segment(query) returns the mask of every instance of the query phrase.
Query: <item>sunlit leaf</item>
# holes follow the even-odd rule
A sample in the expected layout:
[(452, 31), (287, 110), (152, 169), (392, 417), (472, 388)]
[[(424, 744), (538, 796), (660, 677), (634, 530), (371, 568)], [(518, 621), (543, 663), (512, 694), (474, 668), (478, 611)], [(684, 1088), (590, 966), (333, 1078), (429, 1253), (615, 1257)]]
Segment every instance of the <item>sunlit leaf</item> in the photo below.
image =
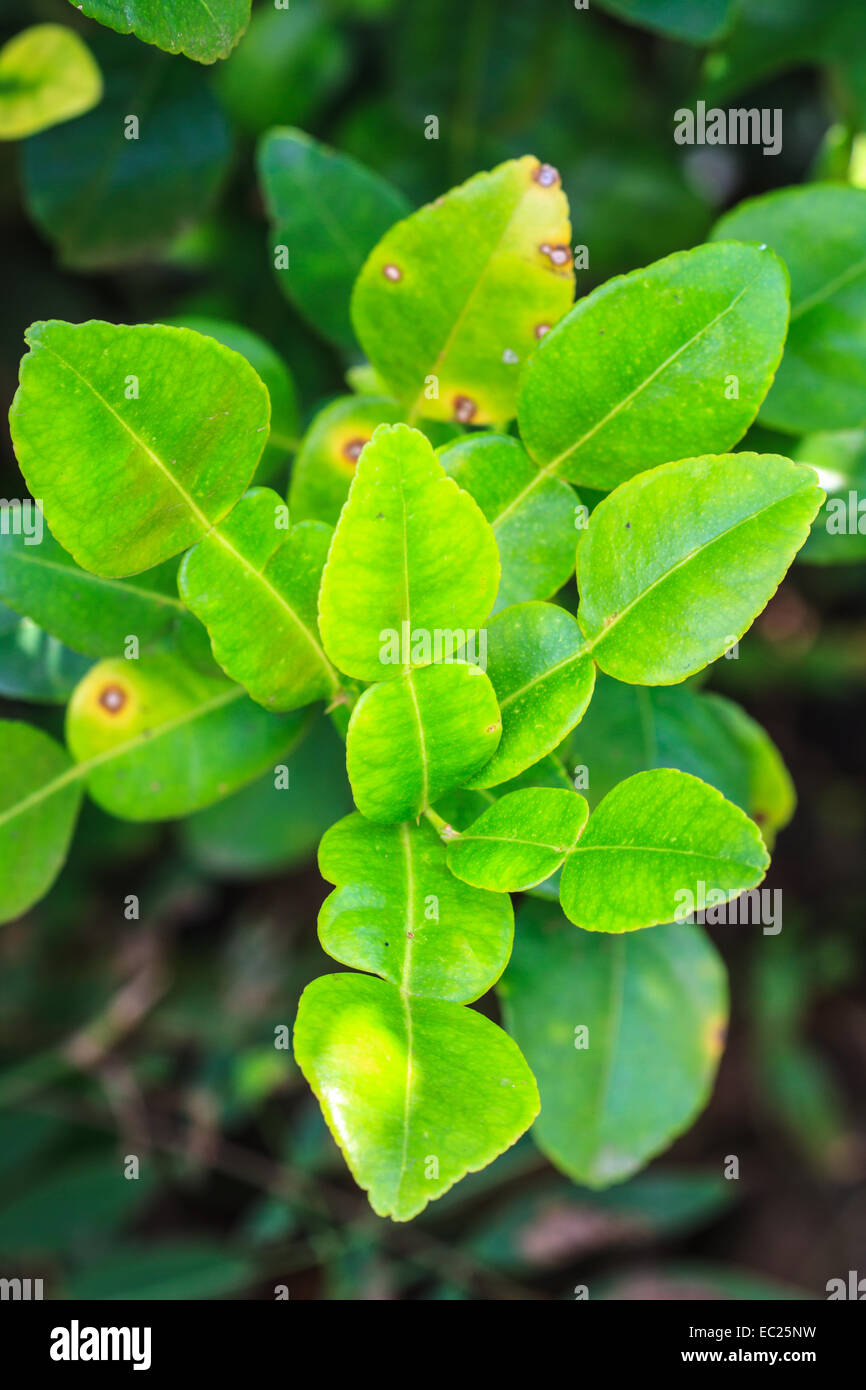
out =
[(704, 902), (723, 904), (761, 881), (770, 860), (758, 829), (742, 810), (700, 779), (670, 768), (640, 772), (618, 784), (591, 814), (586, 828), (564, 865), (560, 893), (563, 909), (571, 921), (588, 931), (627, 932), (674, 920), (683, 921)]
[(269, 415), (267, 391), (244, 358), (212, 340), (184, 329), (161, 326), (119, 326), (95, 321), (78, 325), (52, 321), (32, 325), (26, 335), (30, 350), (21, 364), (21, 383), (10, 413), (11, 432), (20, 468), (55, 537), (83, 568), (114, 578), (149, 569), (195, 542), (225, 516), (247, 487), (267, 438)]
[(375, 1213), (406, 1222), (468, 1173), (483, 1168), (527, 1130), (538, 1110), (538, 1092), (531, 1073), (513, 1040), (481, 1014), (457, 1004), (405, 994), (390, 982), (354, 974), (322, 976), (307, 987), (301, 999), (294, 1035), (295, 1058), (320, 1101), (326, 1119), (358, 1184), (367, 1191)]
[(544, 340), (521, 376), (518, 415), (523, 442), (540, 467), (536, 487), (552, 474), (604, 491), (653, 466), (700, 452), (722, 452), (744, 435), (767, 391), (782, 352), (788, 319), (787, 272), (777, 256), (765, 248), (725, 243), (676, 253), (642, 270), (609, 281), (579, 302)]
[(681, 460), (646, 472), (621, 485), (595, 508), (578, 548), (579, 622), (597, 665), (618, 679), (641, 684), (672, 684), (701, 669), (735, 644), (770, 600), (806, 535), (823, 497), (813, 470), (779, 456), (744, 453)]
[(318, 854), (321, 876), (338, 886), (324, 903), (319, 916), (319, 937), (326, 952), (342, 963), (382, 976), (412, 995), (464, 1002), (478, 998), (499, 978), (510, 954), (513, 934), (513, 913), (507, 895), (482, 891), (457, 880), (446, 865), (446, 849), (428, 823), (378, 826), (356, 813), (334, 824), (324, 837)]
[(0, 139), (16, 139), (25, 137), (82, 114), (95, 105), (102, 95), (102, 78), (98, 67), (86, 45), (75, 32), (59, 25), (43, 24), (30, 27), (7, 41), (0, 50)]
[(371, 253), (357, 281), (352, 301), (352, 321), (367, 357), (408, 410), (410, 420), (420, 416), (477, 424), (503, 422), (514, 415), (519, 367), (543, 335), (567, 310), (573, 298), (571, 235), (567, 204), (557, 171), (528, 155), (476, 176), (391, 229)]

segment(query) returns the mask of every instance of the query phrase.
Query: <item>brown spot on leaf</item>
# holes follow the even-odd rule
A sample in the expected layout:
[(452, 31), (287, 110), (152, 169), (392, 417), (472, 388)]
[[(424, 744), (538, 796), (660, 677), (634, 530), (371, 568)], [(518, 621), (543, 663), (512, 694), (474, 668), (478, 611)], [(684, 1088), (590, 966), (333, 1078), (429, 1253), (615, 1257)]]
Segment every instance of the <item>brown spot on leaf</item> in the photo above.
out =
[(564, 244), (556, 244), (542, 243), (539, 247), (540, 252), (549, 258), (552, 264), (556, 266), (563, 266), (569, 263), (571, 259), (571, 252), (569, 247)]
[(345, 459), (353, 464), (357, 463), (361, 453), (369, 439), (359, 437), (348, 440), (342, 447), (342, 454)]
[(467, 424), (471, 422), (477, 412), (477, 403), (469, 397), (464, 395), (457, 395), (454, 399), (454, 418), (458, 423)]
[(546, 163), (542, 163), (537, 166), (532, 175), (533, 179), (543, 187), (554, 187), (560, 180), (560, 176), (556, 167)]
[(104, 687), (100, 693), (98, 699), (100, 706), (110, 714), (117, 714), (123, 709), (127, 702), (127, 693), (119, 685), (111, 684)]
[(387, 263), (383, 268), (382, 272), (384, 277), (391, 282), (398, 282), (403, 278), (403, 274), (399, 267), (392, 263)]
[(534, 335), (536, 339), (540, 339), (550, 331), (551, 325), (547, 323), (539, 323), (534, 330)]

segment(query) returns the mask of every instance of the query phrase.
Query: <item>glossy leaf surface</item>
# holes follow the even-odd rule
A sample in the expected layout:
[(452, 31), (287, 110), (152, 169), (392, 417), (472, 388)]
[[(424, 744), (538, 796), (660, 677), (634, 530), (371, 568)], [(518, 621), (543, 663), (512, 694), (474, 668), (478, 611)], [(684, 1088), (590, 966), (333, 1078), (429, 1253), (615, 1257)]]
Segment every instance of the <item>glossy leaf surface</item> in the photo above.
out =
[(380, 975), (413, 995), (465, 1003), (480, 997), (500, 976), (510, 954), (513, 935), (513, 912), (507, 895), (482, 891), (454, 877), (446, 863), (446, 848), (428, 823), (379, 826), (354, 813), (331, 827), (319, 847), (319, 869), (325, 879), (339, 886), (326, 900), (319, 915), (319, 935), (323, 948), (339, 962)]
[(367, 1191), (375, 1213), (400, 1221), (409, 1220), (466, 1174), (486, 1166), (528, 1128), (538, 1110), (538, 1092), (531, 1073), (513, 1040), (481, 1014), (457, 1004), (405, 995), (390, 982), (357, 975), (320, 976), (302, 994), (294, 1036), (295, 1057), (321, 1103), (324, 1115), (358, 1184)]
[(545, 332), (567, 311), (574, 295), (568, 209), (557, 171), (528, 155), (478, 175), (393, 227), (372, 251), (358, 279), (352, 299), (352, 317), (357, 336), (369, 360), (409, 411), (409, 418), (453, 419), (478, 425), (505, 421), (514, 415), (519, 366)]
[(10, 413), (12, 437), (21, 470), (33, 496), (40, 502), (54, 536), (83, 568), (108, 577), (123, 577), (150, 568), (194, 543), (231, 509), (249, 482), (267, 438), (269, 415), (268, 393), (245, 359), (210, 339), (183, 329), (160, 326), (125, 327), (94, 321), (79, 325), (52, 321), (34, 324), (26, 333), (30, 351), (21, 363), (21, 383)]
[(739, 453), (682, 460), (644, 473), (616, 489), (594, 511), (578, 548), (579, 623), (601, 668), (618, 679), (641, 684), (674, 684), (718, 658), (740, 638), (771, 598), (806, 536), (823, 497), (813, 471), (779, 456)]
[(727, 243), (676, 253), (646, 268), (609, 281), (582, 299), (545, 339), (522, 373), (517, 415), (526, 448), (547, 475), (554, 474), (604, 491), (651, 467), (698, 452), (722, 452), (744, 435), (767, 391), (782, 353), (788, 318), (787, 277), (784, 266), (771, 250)]
[(770, 861), (758, 829), (739, 807), (726, 800), (717, 790), (689, 774), (668, 768), (639, 773), (618, 784), (593, 812), (579, 842), (566, 861), (561, 880), (561, 902), (569, 920), (588, 931), (625, 932), (687, 917), (712, 890), (725, 902), (760, 882)]

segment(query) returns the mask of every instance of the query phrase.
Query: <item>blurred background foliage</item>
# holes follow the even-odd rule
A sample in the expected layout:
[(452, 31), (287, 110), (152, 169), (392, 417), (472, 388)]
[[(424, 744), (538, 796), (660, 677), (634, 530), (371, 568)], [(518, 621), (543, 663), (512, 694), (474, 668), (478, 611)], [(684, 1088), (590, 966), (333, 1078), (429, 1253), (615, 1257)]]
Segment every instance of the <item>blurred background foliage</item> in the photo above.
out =
[[(864, 538), (849, 537), (844, 564), (826, 565), (819, 533), (732, 660), (716, 663), (708, 685), (739, 700), (773, 735), (796, 779), (800, 808), (779, 841), (767, 886), (784, 890), (784, 930), (777, 938), (730, 926), (712, 929), (732, 976), (734, 1019), (713, 1100), (693, 1130), (639, 1177), (597, 1195), (552, 1170), (528, 1137), (404, 1228), (375, 1218), (351, 1182), (289, 1052), (274, 1049), (274, 1028), (291, 1024), (301, 987), (326, 966), (315, 936), (315, 915), (325, 892), (313, 858), (320, 833), (350, 806), (339, 739), (321, 718), (290, 755), (292, 797), (277, 796), (268, 778), (178, 825), (122, 824), (87, 805), (67, 868), (48, 898), (0, 938), (0, 1273), (44, 1276), (47, 1294), (93, 1297), (268, 1297), (282, 1283), (298, 1298), (564, 1298), (587, 1285), (593, 1298), (823, 1297), (826, 1280), (862, 1266), (866, 1237), (866, 998), (863, 986), (866, 615)], [(104, 74), (105, 97), (91, 112), (0, 150), (5, 313), (0, 326), (0, 391), (11, 401), (25, 326), (43, 316), (124, 322), (225, 320), (265, 339), (281, 423), (268, 448), (268, 477), (282, 486), (297, 439), (320, 409), (346, 392), (346, 370), (360, 364), (345, 340), (343, 302), (322, 307), (335, 332), (327, 340), (277, 289), (254, 147), (272, 125), (298, 125), (383, 176), (414, 206), (503, 159), (529, 151), (561, 168), (577, 241), (591, 251), (577, 291), (703, 239), (720, 211), (748, 195), (820, 177), (866, 184), (866, 13), (861, 0), (603, 0), (579, 11), (567, 0), (293, 0), (287, 12), (259, 0), (248, 31), (227, 61), (206, 68), (84, 22), (67, 0), (0, 0), (0, 40), (30, 23), (61, 22), (84, 35)], [(0, 608), (0, 712), (59, 732), (62, 703), (89, 663), (26, 620)], [(674, 110), (697, 101), (783, 109), (785, 142), (776, 158), (750, 147), (681, 148), (673, 142)], [(824, 442), (841, 489), (861, 481), (866, 448), (861, 433)], [(8, 440), (0, 468), (0, 496), (22, 494)], [(116, 1181), (124, 1155), (141, 1159), (137, 1181)], [(141, 120), (138, 142), (117, 136), (129, 113)], [(740, 1159), (739, 1181), (722, 1177), (729, 1155)], [(130, 894), (141, 900), (140, 921), (124, 915)]]

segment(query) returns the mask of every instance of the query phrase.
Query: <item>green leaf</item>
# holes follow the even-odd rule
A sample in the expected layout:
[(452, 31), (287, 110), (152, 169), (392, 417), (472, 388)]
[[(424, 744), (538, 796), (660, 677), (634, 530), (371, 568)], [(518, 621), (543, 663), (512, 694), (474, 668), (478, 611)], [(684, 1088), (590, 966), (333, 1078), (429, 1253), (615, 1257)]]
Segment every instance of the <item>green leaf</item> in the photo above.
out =
[(150, 260), (187, 225), (200, 219), (219, 191), (229, 168), (232, 132), (202, 73), (154, 52), (106, 35), (93, 45), (104, 76), (105, 94), (100, 104), (85, 115), (32, 137), (22, 149), (24, 197), (30, 216), (48, 240), (55, 244), (63, 264), (86, 271)]
[(90, 664), (89, 659), (72, 651), (29, 619), (15, 616), (14, 626), (8, 628), (0, 620), (0, 694), (7, 698), (43, 702), (64, 703)]
[(170, 326), (184, 327), (214, 339), (246, 358), (267, 389), (271, 406), (270, 431), (267, 444), (255, 476), (254, 482), (268, 481), (285, 458), (286, 453), (295, 451), (300, 430), (300, 411), (297, 389), (292, 375), (283, 360), (265, 339), (238, 324), (220, 319), (196, 315), (187, 315), (167, 320)]
[(345, 24), (336, 23), (323, 4), (291, 4), (286, 8), (277, 8), (273, 3), (257, 5), (243, 43), (216, 75), (216, 91), (235, 123), (247, 134), (256, 135), (274, 126), (305, 126), (313, 123), (322, 106), (333, 97), (352, 68), (352, 55)]
[(77, 817), (81, 799), (81, 785), (69, 755), (49, 735), (25, 723), (2, 721), (0, 727), (3, 777), (0, 781), (0, 921), (7, 921), (20, 915), (47, 892), (63, 865)]
[(519, 364), (534, 349), (540, 336), (566, 312), (572, 301), (574, 284), (567, 203), (556, 171), (528, 155), (476, 176), (391, 229), (371, 253), (357, 281), (351, 305), (354, 328), (367, 357), (408, 410), (410, 420), (418, 416), (477, 424), (503, 422), (514, 415)]
[[(514, 955), (499, 988), (506, 1022), (538, 1079), (543, 1108), (532, 1132), (540, 1148), (557, 1167), (582, 1184), (600, 1188), (627, 1178), (686, 1129), (706, 1103), (723, 1046), (728, 1006), (724, 965), (700, 927), (668, 924), (647, 932), (613, 938), (572, 930), (554, 906), (526, 901), (520, 914)], [(578, 1028), (588, 1029), (584, 1046)]]
[(292, 468), (289, 498), (291, 517), (297, 521), (315, 519), (336, 526), (347, 497), (361, 451), (370, 440), (377, 426), (383, 423), (397, 423), (400, 418), (400, 409), (394, 402), (378, 396), (352, 395), (335, 400), (316, 415), (303, 439)]
[(757, 826), (741, 810), (702, 780), (671, 768), (640, 772), (617, 785), (591, 814), (586, 830), (564, 864), (561, 883), (561, 905), (570, 920), (588, 931), (625, 932), (685, 918), (713, 893), (718, 903), (726, 902), (762, 881), (770, 860)]
[(121, 580), (100, 577), (80, 568), (45, 529), (38, 545), (28, 544), (26, 536), (11, 531), (5, 535), (0, 527), (0, 599), (77, 652), (93, 657), (122, 655), (128, 636), (136, 636), (142, 652), (173, 638), (186, 647), (197, 641), (201, 628), (177, 596), (177, 563), (172, 560), (135, 578)]
[(21, 470), (54, 535), (83, 568), (108, 577), (126, 576), (150, 568), (193, 544), (229, 512), (248, 485), (267, 437), (269, 414), (267, 391), (244, 358), (210, 339), (184, 329), (143, 325), (129, 328), (95, 321), (79, 325), (53, 321), (34, 324), (25, 335), (31, 351), (22, 360), (19, 388), (10, 413), (12, 439)]
[(88, 1157), (54, 1165), (50, 1174), (29, 1185), (0, 1210), (0, 1251), (18, 1256), (23, 1251), (55, 1256), (60, 1251), (87, 1249), (97, 1236), (105, 1240), (140, 1206), (153, 1187), (153, 1179), (145, 1172), (134, 1182), (124, 1177), (121, 1157), (111, 1154), (95, 1158)]
[(428, 823), (379, 826), (354, 813), (330, 828), (318, 850), (321, 876), (338, 887), (323, 903), (318, 924), (320, 942), (329, 955), (344, 964), (382, 976), (412, 995), (464, 1003), (477, 999), (498, 980), (510, 955), (513, 937), (513, 915), (509, 897), (466, 885), (448, 871), (445, 847)]
[(743, 435), (765, 396), (782, 353), (788, 317), (787, 278), (784, 266), (770, 250), (726, 243), (679, 252), (631, 274), (611, 280), (580, 301), (543, 342), (522, 373), (517, 411), (526, 448), (540, 466), (535, 488), (552, 474), (605, 491), (649, 467), (695, 453), (725, 451)]
[(352, 287), (370, 251), (395, 222), (407, 216), (411, 210), (407, 199), (386, 181), (346, 155), (335, 152), (298, 129), (269, 130), (259, 146), (258, 167), (272, 231), (272, 258), (275, 246), (284, 245), (288, 252), (289, 266), (276, 271), (281, 290), (318, 332), (350, 352), (356, 346), (349, 311)]
[(508, 793), (487, 810), (447, 847), (448, 868), (460, 879), (477, 887), (502, 893), (521, 891), (539, 884), (557, 870), (577, 843), (590, 811), (586, 800), (577, 793), (563, 789), (527, 788)]
[(299, 865), (313, 856), (324, 832), (351, 809), (352, 802), (345, 769), (345, 747), (328, 719), (321, 715), (284, 759), (285, 781), (272, 770), (231, 796), (186, 818), (179, 827), (183, 846), (194, 862), (212, 875), (222, 878), (255, 878)]
[(168, 1244), (161, 1242), (159, 1249), (125, 1244), (122, 1249), (96, 1257), (66, 1279), (63, 1286), (63, 1298), (73, 1300), (203, 1300), (216, 1299), (255, 1282), (256, 1272), (253, 1263), (243, 1256), (228, 1253), (218, 1245), (199, 1243)]
[(449, 476), (475, 498), (492, 528), (500, 554), (502, 576), (494, 611), (531, 599), (545, 599), (558, 592), (574, 570), (575, 529), (579, 500), (570, 486), (559, 478), (546, 476), (538, 486), (532, 486), (538, 471), (518, 441), (509, 435), (471, 434), (446, 446), (438, 455)]
[(795, 797), (792, 782), (779, 753), (767, 733), (736, 704), (717, 694), (698, 693), (688, 688), (647, 688), (624, 684), (602, 674), (598, 677), (590, 709), (568, 743), (565, 758), (593, 807), (622, 779), (652, 768), (675, 768), (708, 782), (747, 813), (758, 825), (768, 846), (794, 813)]
[(800, 561), (821, 564), (856, 563), (866, 559), (866, 520), (862, 503), (866, 493), (866, 430), (819, 432), (807, 435), (792, 448), (792, 457), (816, 469), (820, 483), (827, 493), (827, 498), (798, 557)]
[(779, 456), (738, 453), (681, 460), (644, 473), (620, 486), (594, 510), (577, 550), (577, 575), (581, 599), (577, 617), (598, 666), (619, 679), (640, 684), (673, 684), (717, 659), (742, 636), (773, 595), (806, 535), (823, 497), (813, 470)]
[(396, 679), (374, 685), (364, 692), (352, 713), (347, 736), (347, 767), (355, 801), (362, 814), (374, 821), (391, 823), (415, 817), (449, 790), (465, 782), (488, 762), (499, 741), (502, 725), (493, 686), (480, 668), (460, 661), (409, 669)]
[(495, 538), (477, 503), (447, 477), (424, 435), (400, 424), (379, 426), (359, 460), (346, 505), (340, 518), (324, 573), (319, 603), (320, 630), (327, 655), (342, 672), (360, 679), (377, 681), (403, 667), (441, 659), (461, 649), (479, 628), (492, 607), (501, 574)]
[(124, 1244), (123, 1248), (97, 1257), (67, 1278), (63, 1286), (63, 1298), (73, 1300), (201, 1300), (216, 1299), (253, 1283), (257, 1274), (251, 1260), (242, 1256), (228, 1253), (219, 1246), (200, 1243), (161, 1243), (158, 1250), (149, 1247)]
[(110, 660), (95, 665), (75, 691), (67, 713), (67, 741), (92, 798), (108, 813), (133, 821), (161, 820), (186, 815), (235, 791), (279, 760), (304, 729), (304, 717), (269, 714), (250, 700), (241, 687), (200, 672), (166, 655), (155, 655), (140, 661)]
[(791, 319), (785, 352), (778, 374), (759, 416), (763, 424), (793, 433), (854, 428), (864, 424), (866, 383), (866, 190), (834, 184), (809, 184), (750, 199), (724, 216), (714, 230), (713, 237), (765, 242), (787, 263), (791, 286)]
[(144, 43), (151, 44), (171, 54), (181, 53), (201, 63), (209, 64), (228, 56), (249, 23), (251, 0), (172, 0), (106, 0), (69, 0), (81, 13), (122, 34), (133, 34)]
[(720, 37), (729, 25), (736, 0), (599, 0), (599, 6), (624, 20), (674, 38), (697, 44), (707, 43)]
[(390, 982), (352, 974), (322, 976), (307, 987), (301, 998), (294, 1036), (295, 1058), (321, 1103), (326, 1120), (358, 1184), (368, 1192), (375, 1213), (406, 1222), (468, 1173), (480, 1170), (513, 1144), (539, 1111), (535, 1081), (514, 1042), (485, 1017), (458, 1004), (406, 995)]
[(102, 94), (102, 78), (98, 67), (85, 43), (71, 30), (55, 24), (40, 24), (26, 29), (7, 41), (0, 50), (0, 139), (19, 139), (80, 115), (98, 103)]
[(243, 685), (258, 703), (272, 710), (289, 710), (337, 693), (338, 679), (322, 648), (317, 631), (316, 608), (321, 575), (332, 536), (331, 528), (319, 522), (304, 522), (287, 531), (280, 528), (280, 514), (286, 510), (281, 498), (270, 489), (258, 488), (247, 493), (221, 525), (208, 533), (184, 558), (179, 573), (179, 590), (184, 601), (209, 630), (215, 659), (231, 678)]
[(502, 718), (502, 738), (493, 757), (471, 780), (472, 787), (491, 787), (508, 780), (534, 764), (558, 746), (583, 715), (592, 696), (595, 669), (576, 621), (567, 611), (553, 604), (531, 602), (508, 608), (492, 621), (487, 631), (487, 671), (497, 697)]

